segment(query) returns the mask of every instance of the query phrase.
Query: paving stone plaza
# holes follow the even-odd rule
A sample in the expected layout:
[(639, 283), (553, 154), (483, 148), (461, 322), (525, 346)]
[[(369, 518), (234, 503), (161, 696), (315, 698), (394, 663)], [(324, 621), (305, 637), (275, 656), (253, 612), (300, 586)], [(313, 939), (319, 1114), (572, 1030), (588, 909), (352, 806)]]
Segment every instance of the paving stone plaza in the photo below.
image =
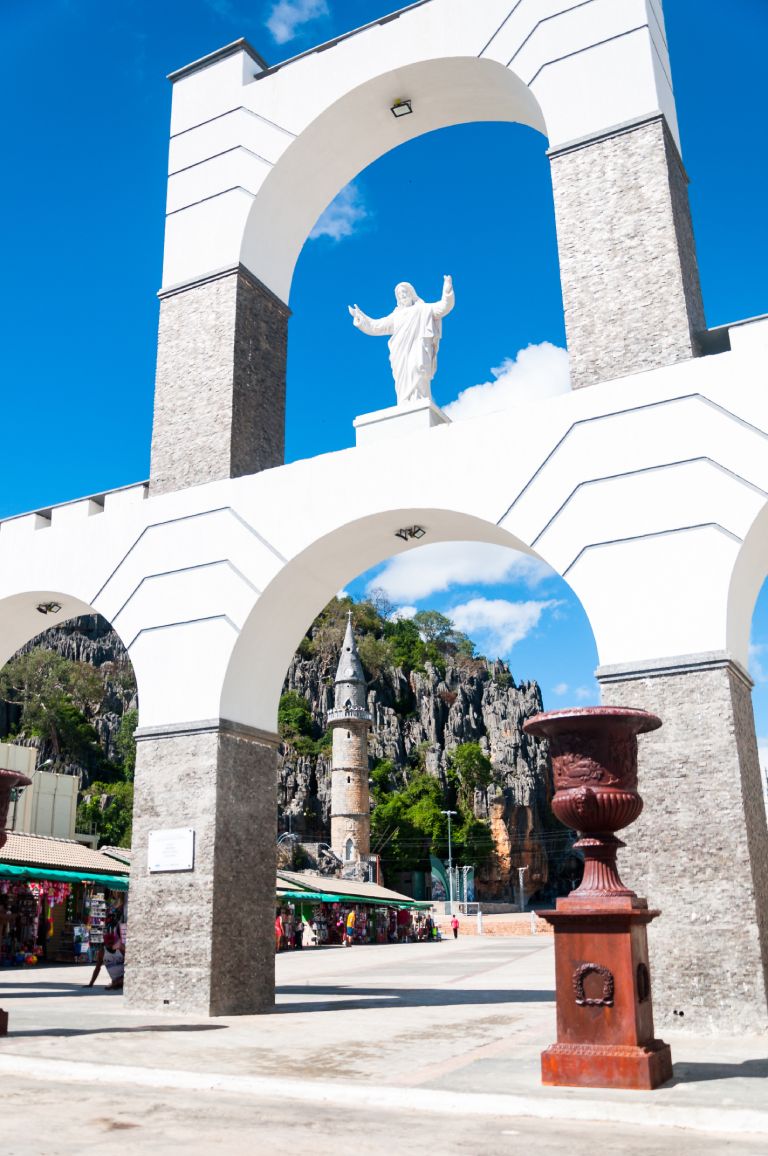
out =
[[(217, 1018), (139, 1013), (128, 1007), (121, 993), (84, 987), (90, 969), (52, 968), (15, 974), (5, 1000), (13, 1018), (13, 1035), (4, 1043), (0, 1064), (7, 1101), (12, 1109), (34, 1101), (41, 1115), (57, 1121), (57, 1156), (100, 1150), (115, 1141), (125, 1153), (228, 1151), (253, 1144), (322, 1154), (405, 1151), (516, 1153), (533, 1142), (543, 1152), (567, 1149), (577, 1154), (627, 1152), (756, 1154), (765, 1151), (768, 1113), (764, 1090), (768, 1069), (764, 1040), (724, 1037), (715, 1042), (688, 1032), (672, 1035), (676, 1080), (653, 1093), (541, 1088), (538, 1053), (551, 1041), (554, 1018), (554, 974), (551, 938), (460, 939), (380, 948), (324, 948), (279, 955), (277, 962), (276, 1009), (266, 1016)], [(26, 1113), (10, 1111), (18, 1129), (4, 1139), (9, 1153), (21, 1152)]]

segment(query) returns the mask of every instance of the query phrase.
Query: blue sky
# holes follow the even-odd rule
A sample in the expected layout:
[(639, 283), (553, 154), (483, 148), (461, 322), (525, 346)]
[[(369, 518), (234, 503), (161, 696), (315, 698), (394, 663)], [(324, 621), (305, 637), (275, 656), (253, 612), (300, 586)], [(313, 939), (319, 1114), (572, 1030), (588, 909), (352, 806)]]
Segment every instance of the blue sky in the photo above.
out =
[[(143, 479), (148, 475), (158, 291), (160, 285), (170, 94), (165, 74), (243, 35), (272, 63), (400, 7), (384, 0), (162, 0), (1, 0), (0, 27), (6, 47), (0, 92), (6, 116), (0, 206), (4, 223), (2, 309), (3, 480), (0, 517)], [(558, 354), (547, 346), (517, 362), (518, 353), (532, 345), (565, 345), (545, 140), (523, 126), (482, 124), (445, 130), (408, 143), (364, 171), (308, 239), (298, 263), (291, 298), (287, 439), (289, 460), (350, 445), (353, 416), (392, 403), (392, 386), (383, 342), (363, 338), (351, 326), (345, 303), (355, 301), (373, 316), (389, 311), (395, 281), (409, 278), (426, 298), (438, 297), (444, 271), (455, 276), (458, 305), (447, 323), (434, 395), (445, 406), (473, 384), (522, 380)], [(768, 311), (768, 219), (766, 211), (764, 50), (768, 39), (768, 4), (761, 0), (666, 0), (665, 11), (708, 321), (711, 326)], [(484, 651), (506, 653), (517, 678), (539, 678), (547, 707), (594, 698), (594, 644), (581, 608), (560, 579), (493, 552), (477, 556), (473, 571), (456, 550), (366, 576), (348, 585), (358, 595), (371, 583), (388, 585), (404, 606), (434, 606), (456, 616)], [(768, 635), (768, 599), (760, 597), (754, 634), (758, 731), (768, 733)]]

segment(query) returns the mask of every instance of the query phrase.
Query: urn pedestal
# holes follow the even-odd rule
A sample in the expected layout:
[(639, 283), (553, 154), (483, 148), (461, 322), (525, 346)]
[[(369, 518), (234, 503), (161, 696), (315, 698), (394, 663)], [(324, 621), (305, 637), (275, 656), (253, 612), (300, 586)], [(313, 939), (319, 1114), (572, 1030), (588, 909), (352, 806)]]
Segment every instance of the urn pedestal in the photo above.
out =
[(526, 732), (549, 740), (556, 791), (551, 805), (558, 819), (582, 834), (576, 847), (584, 853), (585, 869), (581, 886), (565, 899), (558, 900), (555, 910), (537, 913), (554, 927), (557, 1001), (557, 1041), (542, 1053), (542, 1083), (551, 1085), (652, 1090), (673, 1076), (670, 1046), (655, 1038), (646, 927), (659, 913), (623, 884), (616, 869), (616, 852), (623, 844), (613, 833), (635, 821), (643, 807), (637, 788), (637, 735), (658, 728), (662, 721), (645, 711), (605, 707), (547, 713), (536, 716), (523, 724)]

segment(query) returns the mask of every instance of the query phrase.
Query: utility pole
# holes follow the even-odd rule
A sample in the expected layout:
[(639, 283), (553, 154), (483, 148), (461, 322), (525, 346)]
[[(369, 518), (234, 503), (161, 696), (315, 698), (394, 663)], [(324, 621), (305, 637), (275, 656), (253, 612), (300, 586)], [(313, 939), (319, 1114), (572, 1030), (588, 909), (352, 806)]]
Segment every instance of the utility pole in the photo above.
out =
[(453, 905), (453, 896), (454, 894), (453, 881), (452, 850), (451, 835), (451, 816), (457, 815), (457, 811), (445, 810), (440, 812), (447, 816), (448, 824), (448, 863), (449, 885), (449, 902), (450, 914), (452, 917), (454, 912)]
[(524, 894), (524, 873), (528, 870), (528, 866), (518, 867), (519, 901), (519, 908), (522, 913), (524, 910), (525, 899)]

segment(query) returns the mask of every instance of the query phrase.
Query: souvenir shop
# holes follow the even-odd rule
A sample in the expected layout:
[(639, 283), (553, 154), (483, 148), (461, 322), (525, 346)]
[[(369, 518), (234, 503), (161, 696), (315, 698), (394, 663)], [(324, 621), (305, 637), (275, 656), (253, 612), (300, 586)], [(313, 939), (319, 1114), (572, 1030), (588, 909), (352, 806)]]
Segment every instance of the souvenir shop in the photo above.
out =
[[(354, 943), (359, 944), (381, 944), (407, 942), (417, 939), (417, 927), (424, 917), (422, 909), (430, 906), (376, 885), (322, 877), (323, 890), (310, 890), (310, 885), (318, 880), (296, 873), (280, 873), (278, 877), (276, 914), (276, 951), (296, 947), (296, 926), (300, 920), (303, 926), (302, 947), (343, 944), (349, 913), (354, 910)], [(333, 883), (341, 884), (339, 894), (330, 889)]]
[(2, 864), (0, 868), (0, 967), (35, 966), (38, 962), (91, 963), (107, 931), (121, 931), (124, 939), (127, 914), (127, 876), (104, 876), (87, 879), (74, 872), (48, 870)]

